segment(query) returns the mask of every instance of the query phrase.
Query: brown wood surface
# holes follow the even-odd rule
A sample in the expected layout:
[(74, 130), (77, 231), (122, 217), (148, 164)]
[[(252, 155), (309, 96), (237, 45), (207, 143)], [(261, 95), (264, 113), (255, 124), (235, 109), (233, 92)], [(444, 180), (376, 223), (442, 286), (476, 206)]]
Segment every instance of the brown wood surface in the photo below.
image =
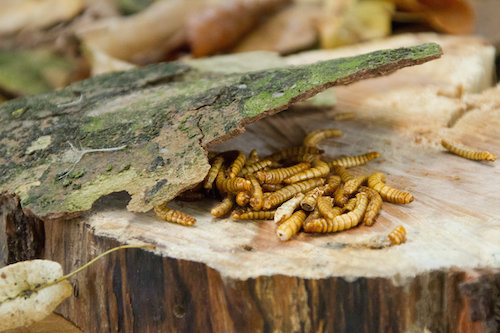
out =
[[(17, 206), (13, 198), (6, 204), (0, 222), (1, 231), (9, 224), (31, 230), (14, 237), (32, 236), (29, 243), (44, 249), (40, 256), (61, 262), (67, 273), (109, 248), (124, 243), (144, 243), (156, 245), (156, 252), (126, 250), (109, 255), (71, 280), (75, 293), (56, 310), (86, 332), (269, 332), (496, 332), (500, 330), (500, 200), (498, 163), (474, 162), (447, 153), (438, 143), (442, 135), (478, 148), (500, 154), (500, 87), (482, 93), (491, 83), (491, 71), (484, 70), (493, 60), (491, 48), (474, 39), (441, 38), (444, 55), (437, 65), (401, 71), (389, 77), (364, 82), (336, 90), (338, 103), (334, 109), (295, 108), (251, 125), (246, 132), (216, 149), (256, 149), (263, 154), (300, 142), (307, 132), (318, 128), (335, 127), (345, 131), (342, 137), (324, 141), (321, 146), (328, 157), (357, 154), (377, 150), (382, 158), (352, 171), (361, 173), (379, 171), (387, 173), (387, 183), (410, 192), (415, 196), (415, 202), (404, 206), (385, 203), (375, 225), (329, 235), (300, 235), (282, 243), (276, 236), (273, 221), (243, 222), (214, 218), (208, 213), (215, 201), (192, 203), (178, 202), (172, 205), (196, 216), (198, 221), (194, 228), (159, 221), (153, 214), (134, 214), (125, 210), (129, 195), (117, 192), (98, 201), (91, 212), (75, 220), (40, 222), (44, 232), (34, 232), (36, 224), (25, 224), (23, 214), (13, 214)], [(377, 250), (365, 247), (375, 237), (384, 237), (397, 225), (404, 225), (408, 233), (407, 242), (401, 245)], [(9, 247), (1, 253), (3, 261), (18, 249)], [(335, 120), (347, 112), (352, 113), (353, 119)], [(299, 62), (312, 58), (294, 57), (288, 61)], [(405, 42), (418, 42), (423, 36)], [(317, 53), (319, 58), (333, 54)]]

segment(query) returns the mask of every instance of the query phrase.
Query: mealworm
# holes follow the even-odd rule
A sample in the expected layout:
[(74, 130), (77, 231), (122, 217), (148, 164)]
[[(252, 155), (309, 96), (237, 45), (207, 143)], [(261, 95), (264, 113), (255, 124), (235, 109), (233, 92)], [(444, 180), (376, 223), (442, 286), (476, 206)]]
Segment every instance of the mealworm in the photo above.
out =
[(250, 204), (254, 210), (259, 210), (262, 208), (263, 200), (263, 194), (262, 189), (257, 179), (254, 175), (250, 174), (248, 178), (251, 184), (251, 193)]
[(294, 157), (291, 161), (300, 162), (308, 162), (310, 163), (321, 158), (321, 155), (319, 154), (315, 154), (306, 153), (302, 154), (299, 154), (295, 156)]
[(335, 217), (341, 214), (341, 208), (339, 207), (333, 207), (333, 200), (331, 197), (325, 196), (320, 196), (318, 199), (317, 203), (317, 207), (320, 214), (324, 217), (330, 220), (331, 220)]
[(254, 164), (255, 163), (259, 161), (259, 156), (256, 150), (254, 148), (249, 154), (248, 159), (247, 157), (246, 165)]
[(304, 222), (303, 228), (305, 229), (310, 222), (321, 217), (321, 215), (317, 207), (313, 210), (313, 211), (309, 213)]
[(301, 208), (306, 211), (312, 211), (316, 208), (318, 198), (323, 195), (325, 188), (325, 186), (320, 186), (322, 187), (317, 187), (307, 192), (305, 196), (302, 200), (300, 204)]
[(380, 172), (377, 172), (369, 176), (368, 181), (368, 186), (378, 192), (384, 200), (394, 203), (404, 204), (408, 204), (414, 200), (413, 196), (409, 193), (405, 192), (392, 188), (384, 183), (385, 181), (385, 175)]
[(163, 204), (153, 207), (155, 212), (157, 216), (166, 221), (171, 222), (177, 223), (183, 225), (191, 226), (196, 223), (196, 219), (193, 217), (180, 211), (172, 209), (168, 207), (165, 202)]
[(343, 132), (337, 129), (323, 129), (321, 130), (316, 130), (308, 134), (305, 138), (303, 142), (303, 145), (309, 147), (316, 147), (319, 142), (327, 138), (343, 136)]
[(342, 214), (337, 216), (332, 219), (324, 219), (316, 220), (312, 222), (308, 225), (308, 232), (334, 232), (346, 230), (352, 228), (357, 225), (360, 221), (366, 209), (368, 202), (367, 195), (364, 193), (358, 193), (357, 196), (356, 205), (354, 209), (348, 213)]
[(279, 238), (283, 241), (288, 240), (300, 230), (306, 217), (306, 213), (301, 210), (297, 210), (291, 217), (286, 220), (277, 228), (276, 233)]
[(246, 161), (246, 156), (243, 152), (239, 151), (238, 150), (238, 155), (232, 164), (229, 168), (229, 178), (235, 178), (243, 167)]
[(248, 174), (250, 174), (263, 169), (271, 165), (273, 161), (267, 160), (262, 160), (251, 164), (247, 165), (241, 169), (240, 173), (239, 171), (239, 176), (244, 176)]
[(234, 195), (230, 194), (229, 193), (226, 197), (211, 210), (211, 215), (218, 217), (222, 217), (230, 212), (234, 205)]
[(245, 206), (249, 203), (250, 199), (250, 193), (245, 191), (240, 191), (242, 192), (238, 192), (236, 196), (236, 203), (240, 206)]
[(351, 211), (355, 208), (357, 200), (357, 198), (355, 197), (350, 199), (349, 199), (347, 203), (342, 207), (342, 213), (346, 212), (347, 211)]
[(378, 192), (368, 187), (362, 186), (359, 191), (367, 194), (369, 202), (363, 220), (364, 224), (368, 226), (372, 225), (378, 213), (382, 206), (382, 198)]
[(263, 202), (269, 198), (272, 194), (274, 192), (264, 192), (263, 195)]
[(344, 184), (340, 184), (333, 194), (334, 198), (334, 201), (337, 206), (344, 206), (348, 199), (348, 197), (344, 195)]
[(327, 179), (327, 185), (326, 183), (324, 194), (326, 195), (330, 195), (334, 193), (337, 189), (340, 186), (341, 182), (340, 176), (336, 175), (332, 175), (334, 176), (329, 176)]
[(280, 184), (273, 184), (263, 183), (265, 184), (261, 184), (263, 191), (270, 192), (274, 192), (284, 187), (284, 185)]
[(216, 179), (216, 186), (219, 191), (223, 193), (227, 192), (231, 192), (236, 193), (242, 191), (251, 191), (251, 182), (243, 178), (238, 177), (229, 179), (224, 176), (224, 169), (222, 168), (219, 173)]
[(349, 171), (347, 171), (345, 167), (339, 166), (334, 166), (330, 169), (337, 175), (340, 176), (341, 179), (344, 183), (348, 181), (354, 177)]
[(256, 176), (261, 183), (276, 184), (280, 183), (286, 178), (309, 168), (310, 168), (311, 164), (306, 162), (304, 162), (285, 168), (280, 168), (271, 170), (259, 171), (256, 174)]
[(255, 211), (247, 210), (245, 211), (241, 210), (237, 210), (233, 212), (232, 217), (236, 219), (245, 220), (272, 220), (274, 217), (275, 212), (274, 210), (268, 211)]
[(313, 188), (324, 184), (325, 180), (324, 178), (314, 178), (301, 182), (292, 184), (285, 187), (277, 191), (272, 193), (263, 203), (263, 209), (267, 210), (287, 200), (293, 196), (297, 193), (307, 191)]
[(400, 225), (399, 225), (389, 233), (388, 237), (393, 245), (398, 245), (405, 241), (406, 235), (406, 231), (404, 227)]
[(289, 184), (313, 178), (318, 178), (327, 176), (330, 171), (330, 169), (326, 163), (320, 160), (316, 160), (312, 162), (313, 167), (293, 175), (283, 180), (285, 183)]
[(302, 193), (297, 193), (290, 199), (279, 206), (276, 210), (276, 212), (274, 216), (274, 223), (279, 224), (290, 217), (291, 217), (296, 208), (298, 208), (301, 202), (305, 195)]
[(344, 195), (348, 196), (355, 192), (359, 187), (360, 186), (367, 181), (368, 177), (369, 176), (363, 175), (365, 176), (355, 176), (347, 181), (344, 185)]
[(221, 168), (224, 161), (224, 158), (221, 156), (216, 156), (214, 160), (209, 171), (204, 183), (204, 188), (207, 189), (211, 189), (216, 178)]
[(304, 231), (310, 233), (323, 233), (327, 232), (329, 223), (328, 222), (325, 218), (324, 218), (316, 217), (318, 218), (313, 218), (310, 220), (304, 223)]
[(379, 157), (381, 155), (377, 152), (371, 152), (364, 154), (360, 155), (343, 157), (335, 159), (331, 161), (327, 162), (330, 168), (333, 168), (333, 166), (341, 166), (347, 168), (363, 165)]
[(494, 154), (487, 151), (474, 151), (464, 147), (459, 147), (448, 142), (443, 139), (441, 142), (442, 146), (452, 153), (461, 157), (472, 160), (476, 160), (495, 161), (496, 157)]
[(315, 147), (295, 146), (297, 147), (293, 147), (285, 149), (279, 152), (273, 154), (266, 158), (274, 161), (278, 161), (287, 159), (291, 159), (299, 155), (308, 154), (319, 154), (323, 152), (319, 149)]

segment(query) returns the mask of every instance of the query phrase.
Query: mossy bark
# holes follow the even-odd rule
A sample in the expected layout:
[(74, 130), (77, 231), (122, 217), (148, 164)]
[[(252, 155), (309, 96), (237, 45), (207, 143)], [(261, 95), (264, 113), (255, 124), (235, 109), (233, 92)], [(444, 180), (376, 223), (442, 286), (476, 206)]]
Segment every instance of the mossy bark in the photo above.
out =
[[(18, 195), (25, 212), (44, 218), (68, 217), (90, 209), (94, 201), (106, 194), (125, 190), (133, 196), (127, 208), (132, 211), (144, 212), (202, 181), (209, 169), (205, 148), (243, 132), (245, 124), (286, 109), (290, 104), (307, 98), (334, 85), (347, 84), (363, 79), (387, 74), (403, 67), (422, 63), (439, 57), (442, 49), (436, 44), (425, 44), (419, 46), (374, 52), (350, 58), (336, 59), (299, 67), (284, 67), (244, 73), (228, 73), (199, 69), (195, 61), (158, 64), (123, 72), (110, 73), (73, 84), (60, 91), (13, 100), (0, 105), (0, 191)], [(114, 147), (124, 148), (111, 151), (89, 151)]]

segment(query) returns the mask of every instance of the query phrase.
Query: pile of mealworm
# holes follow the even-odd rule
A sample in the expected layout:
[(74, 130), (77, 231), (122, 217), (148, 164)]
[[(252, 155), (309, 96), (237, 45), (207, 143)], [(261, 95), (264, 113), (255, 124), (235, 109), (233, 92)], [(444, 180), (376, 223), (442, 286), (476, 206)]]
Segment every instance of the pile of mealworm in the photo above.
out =
[[(407, 204), (414, 200), (411, 194), (392, 188), (385, 184), (385, 176), (380, 171), (369, 175), (353, 175), (348, 169), (364, 164), (379, 157), (379, 153), (371, 152), (361, 155), (338, 158), (328, 162), (322, 160), (322, 152), (317, 146), (321, 140), (342, 135), (342, 131), (335, 129), (312, 131), (303, 141), (303, 145), (286, 149), (261, 159), (254, 149), (248, 156), (240, 151), (232, 151), (209, 154), (211, 167), (204, 182), (194, 189), (184, 193), (177, 198), (184, 200), (203, 198), (206, 192), (216, 192), (223, 200), (210, 211), (213, 216), (224, 217), (230, 214), (234, 219), (245, 220), (274, 220), (277, 225), (276, 232), (280, 240), (288, 240), (301, 230), (310, 233), (339, 232), (353, 228), (362, 222), (369, 227), (373, 224), (384, 200), (392, 203)], [(162, 219), (186, 225), (192, 225), (197, 221), (192, 217), (179, 211), (171, 209), (164, 204), (156, 207), (155, 211)], [(406, 232), (401, 225), (388, 235), (393, 244), (399, 244), (405, 240)]]

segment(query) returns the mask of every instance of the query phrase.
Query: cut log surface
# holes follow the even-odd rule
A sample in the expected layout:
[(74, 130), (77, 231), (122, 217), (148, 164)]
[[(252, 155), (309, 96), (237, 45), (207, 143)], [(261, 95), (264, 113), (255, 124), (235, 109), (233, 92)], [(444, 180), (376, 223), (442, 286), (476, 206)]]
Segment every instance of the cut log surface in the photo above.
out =
[[(415, 200), (407, 206), (385, 203), (373, 227), (359, 226), (346, 232), (324, 235), (299, 234), (286, 243), (277, 239), (274, 221), (239, 221), (215, 218), (209, 214), (216, 201), (172, 202), (171, 207), (193, 215), (199, 220), (193, 228), (160, 221), (151, 213), (134, 213), (126, 210), (128, 195), (123, 192), (103, 197), (95, 203), (92, 210), (72, 221), (45, 221), (43, 233), (34, 233), (34, 242), (45, 240), (45, 257), (62, 263), (65, 271), (70, 271), (112, 246), (127, 243), (155, 244), (156, 251), (128, 250), (110, 255), (74, 278), (75, 294), (57, 310), (86, 332), (149, 332), (170, 331), (257, 332), (261, 331), (306, 332), (497, 332), (500, 328), (500, 169), (499, 163), (470, 161), (448, 153), (440, 145), (440, 138), (444, 136), (478, 149), (500, 154), (500, 87), (487, 89), (491, 84), (491, 71), (494, 51), (491, 47), (474, 38), (420, 35), (400, 38), (397, 43), (412, 44), (424, 39), (438, 40), (444, 51), (443, 59), (388, 76), (336, 89), (338, 104), (334, 109), (295, 108), (250, 125), (245, 133), (217, 146), (215, 150), (240, 149), (246, 152), (256, 148), (261, 156), (301, 142), (309, 131), (324, 128), (340, 128), (344, 136), (323, 141), (320, 146), (329, 158), (379, 151), (379, 159), (352, 170), (358, 174), (380, 171), (387, 175), (387, 184), (414, 194)], [(401, 245), (375, 249), (369, 247), (381, 237), (385, 237), (398, 224), (407, 230), (407, 241)], [(341, 120), (347, 111), (355, 118)]]

